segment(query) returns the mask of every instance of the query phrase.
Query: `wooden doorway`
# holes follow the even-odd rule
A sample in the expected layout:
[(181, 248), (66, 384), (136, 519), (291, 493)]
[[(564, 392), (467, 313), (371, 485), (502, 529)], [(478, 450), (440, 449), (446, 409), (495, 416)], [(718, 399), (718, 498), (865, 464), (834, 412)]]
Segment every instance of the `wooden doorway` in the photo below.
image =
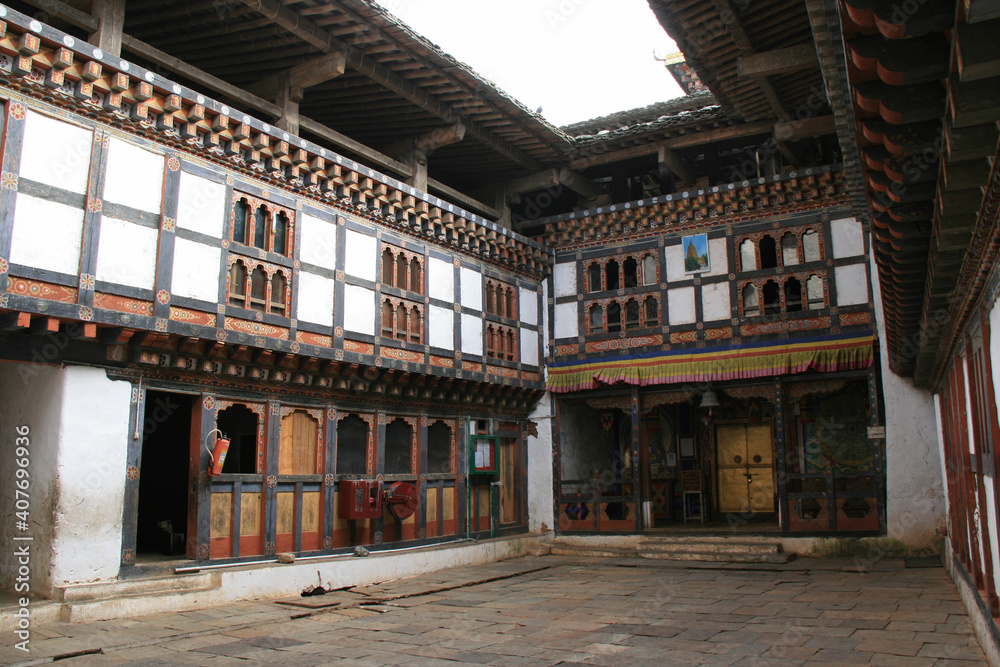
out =
[(761, 423), (738, 422), (717, 424), (715, 430), (717, 458), (718, 508), (720, 512), (759, 513), (775, 513), (775, 492), (773, 464), (773, 427), (770, 421)]
[(520, 458), (517, 438), (500, 437), (499, 442), (499, 467), (500, 471), (499, 506), (499, 524), (504, 525), (516, 524), (520, 521), (521, 473)]

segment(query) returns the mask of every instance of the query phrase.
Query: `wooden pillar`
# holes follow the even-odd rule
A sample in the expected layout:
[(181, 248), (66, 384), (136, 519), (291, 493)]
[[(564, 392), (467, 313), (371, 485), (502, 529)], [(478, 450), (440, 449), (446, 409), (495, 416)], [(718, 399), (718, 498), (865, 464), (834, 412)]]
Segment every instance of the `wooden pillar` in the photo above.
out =
[(304, 95), (304, 90), (301, 86), (292, 85), (289, 74), (286, 72), (281, 74), (276, 97), (276, 104), (282, 108), (282, 114), (274, 124), (277, 128), (294, 135), (298, 135), (300, 121), (299, 104)]
[(415, 148), (404, 155), (402, 161), (413, 169), (413, 175), (407, 180), (407, 184), (421, 191), (426, 192), (428, 188), (428, 152)]
[(96, 46), (106, 53), (111, 55), (120, 57), (125, 11), (125, 0), (93, 0), (91, 15), (99, 21), (99, 26), (96, 32), (90, 34), (88, 41)]

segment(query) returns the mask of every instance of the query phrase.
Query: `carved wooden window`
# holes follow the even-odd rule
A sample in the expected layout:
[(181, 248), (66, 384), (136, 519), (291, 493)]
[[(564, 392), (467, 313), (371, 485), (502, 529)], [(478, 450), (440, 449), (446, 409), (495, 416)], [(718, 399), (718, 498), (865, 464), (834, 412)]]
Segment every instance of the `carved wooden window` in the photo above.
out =
[(637, 329), (641, 327), (639, 303), (634, 299), (628, 299), (625, 304), (625, 325), (627, 330)]
[(804, 259), (805, 262), (821, 261), (820, 242), (819, 235), (815, 229), (808, 229), (803, 235), (802, 240)]
[(231, 239), (239, 244), (289, 257), (292, 246), (294, 211), (265, 200), (240, 192), (234, 192), (231, 213)]
[(620, 332), (622, 327), (621, 316), (621, 306), (617, 301), (612, 301), (608, 303), (607, 312), (607, 333), (616, 333)]
[(783, 266), (791, 266), (799, 263), (798, 242), (796, 235), (791, 232), (786, 232), (781, 239), (782, 261)]
[(369, 421), (354, 414), (350, 414), (339, 420), (337, 429), (336, 452), (336, 474), (341, 475), (363, 475), (367, 473), (368, 444), (372, 434), (370, 430)]
[(647, 296), (644, 302), (644, 327), (653, 327), (659, 325), (659, 311), (657, 299), (653, 296)]
[(744, 240), (740, 243), (740, 253), (741, 271), (754, 271), (757, 269), (756, 250), (753, 240), (748, 238)]
[(613, 259), (607, 261), (605, 268), (605, 281), (607, 290), (616, 290), (620, 288), (619, 269), (619, 265), (617, 261)]
[(626, 289), (638, 286), (638, 263), (635, 258), (629, 256), (625, 258), (623, 265), (623, 270), (624, 286)]
[(258, 266), (251, 271), (250, 278), (249, 308), (253, 310), (262, 311), (266, 310), (267, 303), (266, 299), (267, 289), (267, 276), (262, 266)]
[(247, 279), (247, 272), (245, 263), (241, 260), (235, 260), (230, 266), (227, 288), (228, 304), (241, 307), (246, 307)]
[(823, 280), (820, 276), (813, 274), (806, 281), (806, 296), (808, 305), (808, 309), (813, 310), (820, 309), (825, 307), (825, 300)]
[(760, 309), (759, 296), (757, 288), (753, 283), (748, 283), (743, 287), (742, 294), (743, 317), (755, 317), (760, 315)]
[(588, 292), (595, 292), (602, 291), (602, 272), (600, 264), (596, 262), (592, 262), (588, 267), (587, 271), (588, 283)]
[(786, 280), (784, 287), (785, 293), (785, 308), (786, 312), (798, 312), (803, 310), (802, 291), (802, 285), (796, 277), (791, 277)]
[(506, 283), (488, 278), (485, 282), (486, 298), (486, 313), (498, 317), (517, 319), (516, 287)]
[(287, 282), (283, 271), (279, 270), (273, 274), (271, 281), (270, 296), (268, 300), (269, 306), (269, 311), (273, 314), (287, 316), (286, 309), (286, 288)]
[(589, 333), (596, 333), (603, 332), (604, 328), (604, 320), (603, 309), (600, 304), (594, 303), (589, 310)]
[(647, 286), (654, 285), (658, 282), (656, 258), (651, 254), (646, 254), (642, 259), (642, 285)]
[(424, 294), (423, 277), (423, 255), (383, 243), (381, 276), (383, 285), (418, 294)]
[(234, 404), (218, 411), (215, 425), (231, 442), (222, 470), (223, 474), (262, 474), (264, 464), (260, 439), (260, 417), (253, 410), (241, 404)]
[(413, 468), (412, 452), (413, 446), (413, 429), (403, 418), (397, 418), (386, 425), (385, 432), (384, 463), (384, 473), (389, 475), (396, 474), (413, 474)]
[(763, 235), (759, 241), (760, 267), (762, 269), (776, 268), (778, 264), (777, 252), (775, 240), (769, 235)]
[(452, 430), (445, 422), (437, 421), (427, 428), (427, 472), (431, 474), (452, 472), (452, 455), (453, 443)]
[(321, 428), (319, 420), (304, 409), (297, 409), (281, 417), (280, 428), (278, 462), (278, 475), (307, 475), (322, 474), (323, 470)]
[(764, 315), (771, 315), (779, 314), (781, 310), (781, 301), (780, 294), (781, 290), (776, 282), (772, 280), (768, 280), (763, 287)]
[(487, 348), (486, 353), (488, 357), (500, 360), (514, 361), (518, 360), (517, 335), (513, 328), (493, 323), (488, 323), (486, 330), (486, 336)]
[(423, 331), (423, 305), (396, 298), (385, 296), (382, 300), (380, 311), (380, 323), (381, 335), (386, 338), (393, 338), (404, 342), (421, 343)]

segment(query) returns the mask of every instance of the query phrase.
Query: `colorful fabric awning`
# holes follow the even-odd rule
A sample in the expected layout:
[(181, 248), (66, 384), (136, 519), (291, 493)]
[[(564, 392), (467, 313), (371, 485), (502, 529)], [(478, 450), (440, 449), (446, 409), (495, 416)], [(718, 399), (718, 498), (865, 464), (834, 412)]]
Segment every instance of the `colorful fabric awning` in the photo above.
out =
[(549, 365), (547, 387), (550, 392), (562, 393), (593, 389), (603, 385), (623, 384), (643, 386), (682, 383), (703, 383), (802, 373), (808, 371), (829, 372), (862, 369), (872, 366), (875, 336), (871, 333), (802, 338), (794, 340), (770, 341), (694, 350), (690, 349), (649, 353), (589, 360), (556, 361)]

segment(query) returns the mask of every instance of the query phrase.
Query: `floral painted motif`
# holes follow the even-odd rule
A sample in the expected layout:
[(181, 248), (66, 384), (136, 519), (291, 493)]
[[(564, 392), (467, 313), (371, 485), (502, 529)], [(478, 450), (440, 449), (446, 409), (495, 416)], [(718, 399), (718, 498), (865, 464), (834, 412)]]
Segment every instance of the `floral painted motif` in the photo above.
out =
[(215, 405), (215, 401), (214, 397), (210, 396), (206, 396), (203, 400), (203, 408), (208, 411), (214, 410)]
[(0, 186), (6, 189), (17, 191), (18, 187), (18, 176), (19, 175), (4, 171), (0, 176)]
[(169, 170), (175, 172), (180, 169), (180, 162), (178, 158), (174, 156), (170, 156), (167, 161), (167, 166)]
[(88, 198), (87, 207), (89, 211), (94, 213), (102, 211), (103, 203), (100, 198)]
[(155, 330), (158, 332), (164, 332), (167, 330), (168, 320), (165, 318), (156, 318), (155, 323)]
[(131, 481), (135, 481), (139, 476), (139, 467), (132, 465), (127, 468), (126, 475), (127, 479)]
[(78, 314), (80, 319), (84, 321), (92, 321), (94, 314), (93, 310), (89, 307), (81, 306)]
[(9, 265), (6, 259), (0, 257), (0, 275), (6, 274), (9, 268)]
[(157, 293), (156, 297), (158, 302), (165, 305), (170, 301), (170, 295), (168, 291), (161, 289)]
[(95, 286), (96, 280), (94, 275), (90, 274), (81, 274), (79, 282), (80, 289), (87, 290), (93, 290)]
[(161, 226), (164, 232), (174, 232), (176, 223), (174, 219), (169, 217), (164, 217)]
[(22, 104), (18, 103), (13, 103), (10, 107), (10, 116), (15, 119), (20, 121), (24, 119), (26, 115), (26, 109)]

